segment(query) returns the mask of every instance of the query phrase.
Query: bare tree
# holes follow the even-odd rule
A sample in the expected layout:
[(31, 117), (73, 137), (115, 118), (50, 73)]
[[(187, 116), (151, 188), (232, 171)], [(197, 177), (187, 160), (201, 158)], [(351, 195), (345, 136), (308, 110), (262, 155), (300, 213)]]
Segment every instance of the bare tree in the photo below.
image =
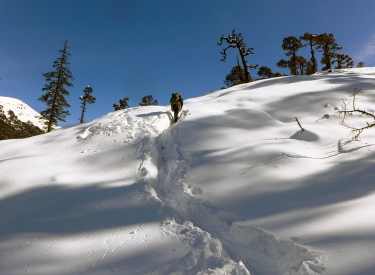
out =
[(245, 78), (246, 82), (250, 82), (252, 80), (250, 74), (248, 70), (248, 68), (252, 69), (256, 69), (258, 66), (258, 64), (252, 65), (248, 65), (246, 60), (245, 57), (251, 54), (255, 54), (253, 52), (254, 48), (250, 48), (246, 49), (246, 45), (244, 41), (243, 40), (242, 33), (237, 34), (235, 33), (235, 29), (233, 29), (232, 34), (226, 37), (222, 35), (219, 42), (217, 43), (219, 46), (222, 45), (223, 41), (227, 42), (229, 45), (223, 49), (223, 51), (219, 53), (222, 54), (221, 62), (226, 60), (226, 50), (229, 48), (237, 48), (239, 52), (241, 59), (245, 76)]
[[(343, 104), (342, 105), (342, 110), (338, 111), (339, 115), (343, 115), (343, 118), (340, 124), (347, 128), (351, 130), (352, 138), (354, 140), (358, 140), (360, 135), (363, 131), (363, 130), (371, 128), (375, 126), (375, 115), (372, 114), (364, 110), (359, 109), (355, 107), (356, 96), (361, 93), (364, 93), (360, 90), (362, 89), (355, 88), (353, 94), (349, 97), (353, 97), (352, 101), (353, 102), (348, 102), (348, 99), (344, 97), (342, 100)], [(366, 124), (362, 127), (358, 127), (350, 126), (346, 121), (347, 117), (352, 115), (355, 114), (359, 114), (360, 116), (369, 117), (373, 119), (374, 120), (370, 123), (369, 124), (366, 120)], [(352, 109), (347, 108), (352, 103)]]

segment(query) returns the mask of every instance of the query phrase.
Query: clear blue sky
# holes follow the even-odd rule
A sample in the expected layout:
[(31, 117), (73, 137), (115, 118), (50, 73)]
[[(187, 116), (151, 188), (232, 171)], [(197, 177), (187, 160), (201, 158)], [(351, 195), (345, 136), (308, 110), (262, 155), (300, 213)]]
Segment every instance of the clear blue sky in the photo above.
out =
[[(277, 67), (276, 62), (286, 57), (281, 47), (283, 38), (289, 36), (300, 36), (307, 32), (319, 34), (324, 33), (333, 33), (343, 52), (350, 55), (356, 64), (362, 60), (366, 66), (375, 66), (375, 0), (319, 0), (309, 1), (299, 0), (291, 1), (269, 0), (265, 1), (251, 0), (193, 0), (189, 1), (171, 0), (25, 0), (0, 0), (0, 95), (18, 98), (40, 112), (46, 109), (46, 105), (37, 100), (42, 94), (42, 88), (46, 83), (42, 74), (52, 70), (53, 61), (59, 56), (58, 50), (62, 49), (64, 41), (68, 39), (70, 68), (75, 79), (68, 100), (71, 114), (61, 126), (76, 124), (80, 115), (79, 98), (87, 84), (93, 88), (97, 103), (87, 106), (86, 121), (94, 119), (113, 111), (112, 105), (124, 97), (130, 97), (130, 107), (138, 106), (142, 96), (151, 95), (159, 101), (159, 105), (167, 105), (172, 92), (180, 91), (185, 99), (200, 96), (225, 86), (223, 81), (236, 62), (236, 50), (228, 50), (227, 62), (220, 62), (222, 46), (216, 44), (222, 34), (229, 35), (233, 28), (242, 33), (247, 47), (254, 47), (254, 55), (248, 56), (248, 62), (270, 67), (274, 72), (290, 73)], [(298, 52), (308, 59), (310, 54), (306, 49)], [(251, 75), (255, 79), (257, 70), (251, 70)]]

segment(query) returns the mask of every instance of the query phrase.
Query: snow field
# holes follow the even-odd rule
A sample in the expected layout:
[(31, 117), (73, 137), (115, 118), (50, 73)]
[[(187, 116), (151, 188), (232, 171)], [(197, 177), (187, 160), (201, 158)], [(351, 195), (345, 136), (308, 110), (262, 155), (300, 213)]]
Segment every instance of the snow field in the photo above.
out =
[[(373, 275), (374, 235), (374, 219), (373, 163), (375, 141), (372, 130), (363, 132), (359, 141), (352, 141), (348, 130), (338, 124), (342, 120), (337, 114), (343, 96), (351, 94), (354, 88), (361, 88), (364, 92), (357, 104), (362, 108), (373, 110), (375, 83), (374, 69), (340, 70), (334, 73), (321, 73), (311, 76), (285, 77), (260, 81), (215, 92), (198, 98), (185, 100), (184, 109), (178, 122), (172, 123), (168, 105), (133, 108), (111, 113), (93, 121), (28, 139), (0, 141), (0, 273), (9, 275), (25, 273), (32, 274), (214, 274)], [(363, 118), (352, 116), (349, 123), (363, 123)], [(294, 118), (299, 120), (305, 131), (301, 131)]]

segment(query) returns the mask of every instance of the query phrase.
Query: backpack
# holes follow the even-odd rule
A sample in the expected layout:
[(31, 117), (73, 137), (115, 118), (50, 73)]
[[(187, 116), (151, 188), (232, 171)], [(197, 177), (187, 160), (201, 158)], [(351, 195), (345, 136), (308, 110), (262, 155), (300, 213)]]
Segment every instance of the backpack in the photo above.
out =
[(170, 98), (170, 103), (171, 105), (175, 104), (180, 106), (182, 109), (183, 101), (183, 100), (180, 94), (181, 93), (176, 92), (178, 93), (172, 93), (171, 100)]

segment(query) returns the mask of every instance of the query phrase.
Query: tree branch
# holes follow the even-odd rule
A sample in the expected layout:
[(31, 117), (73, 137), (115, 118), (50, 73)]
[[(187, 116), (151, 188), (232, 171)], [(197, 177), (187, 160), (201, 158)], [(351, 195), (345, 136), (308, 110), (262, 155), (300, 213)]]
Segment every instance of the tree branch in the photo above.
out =
[[(375, 126), (375, 115), (364, 110), (358, 109), (355, 106), (356, 96), (360, 93), (364, 93), (360, 91), (362, 89), (355, 88), (353, 94), (349, 97), (353, 97), (352, 104), (352, 110), (348, 110), (348, 106), (351, 102), (347, 102), (347, 98), (343, 98), (342, 101), (343, 102), (342, 106), (342, 110), (337, 112), (339, 115), (343, 115), (343, 118), (340, 124), (345, 127), (351, 130), (352, 138), (354, 140), (358, 140), (360, 135), (363, 131), (364, 130), (371, 128)], [(366, 121), (366, 126), (361, 127), (357, 127), (351, 126), (346, 123), (346, 119), (348, 115), (352, 115), (354, 114), (357, 113), (361, 115), (361, 116), (370, 117), (374, 120), (371, 124)]]

